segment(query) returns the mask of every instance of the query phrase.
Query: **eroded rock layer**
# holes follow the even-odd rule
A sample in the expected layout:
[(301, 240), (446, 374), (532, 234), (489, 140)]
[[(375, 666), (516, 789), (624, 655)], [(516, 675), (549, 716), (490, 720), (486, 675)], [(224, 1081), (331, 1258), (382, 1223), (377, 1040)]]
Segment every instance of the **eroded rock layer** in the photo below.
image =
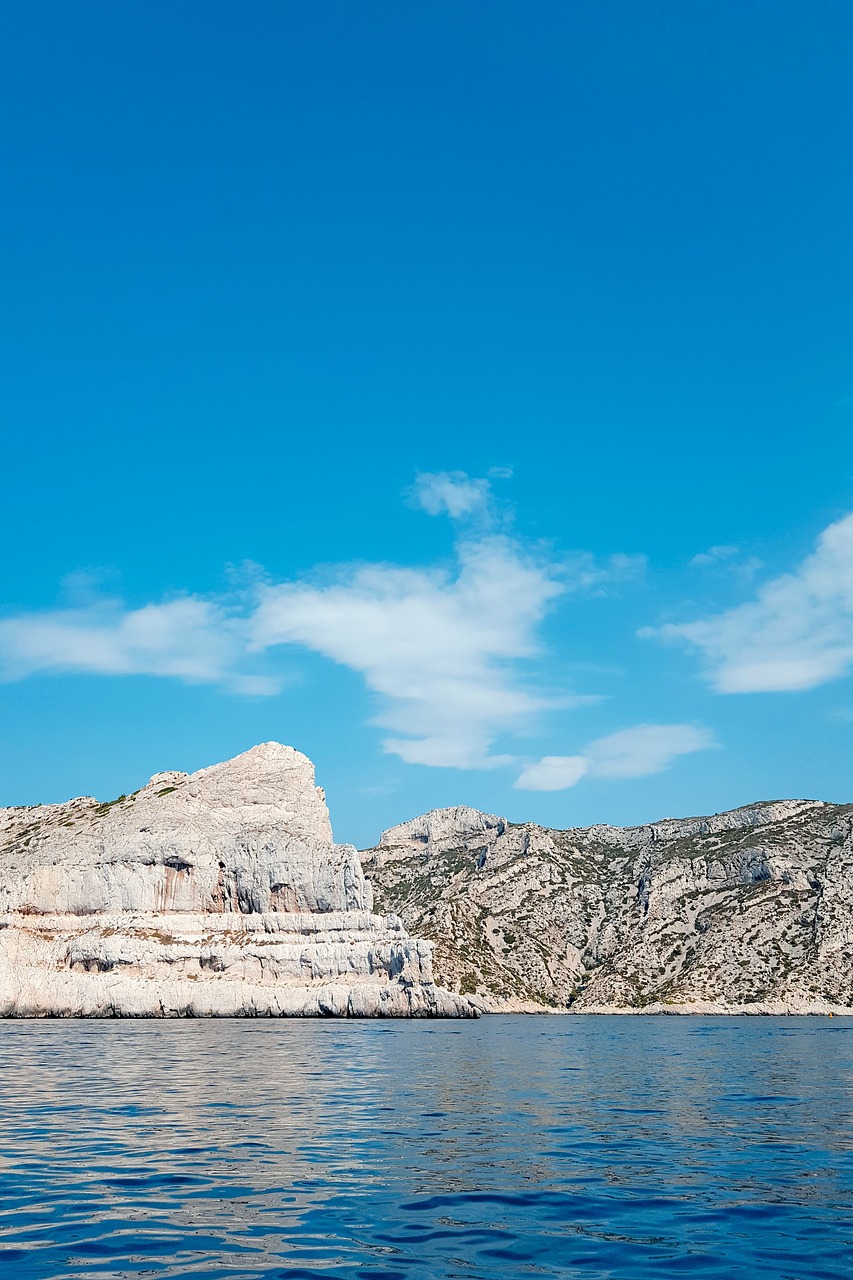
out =
[(379, 846), (361, 855), (381, 908), (399, 913), (407, 927), (434, 941), (436, 979), (490, 1010), (853, 1013), (853, 807), (805, 801), (760, 803), (713, 817), (664, 821), (633, 829), (600, 826), (584, 829), (552, 830), (462, 808), (436, 811), (385, 832)]
[(0, 810), (0, 1015), (135, 1016), (291, 1015), (470, 1016), (475, 1012), (466, 999), (436, 987), (431, 970), (431, 945), (409, 937), (398, 918), (371, 914), (372, 895), (353, 846), (334, 844), (327, 809), (309, 760), (291, 748), (268, 742), (228, 762), (191, 774), (158, 774), (137, 793), (104, 804), (87, 797), (64, 804)]

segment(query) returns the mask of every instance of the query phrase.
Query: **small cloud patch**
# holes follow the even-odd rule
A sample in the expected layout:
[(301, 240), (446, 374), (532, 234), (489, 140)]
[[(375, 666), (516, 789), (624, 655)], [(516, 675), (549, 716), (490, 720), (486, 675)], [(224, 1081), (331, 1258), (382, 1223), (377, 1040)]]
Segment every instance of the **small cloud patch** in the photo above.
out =
[(565, 790), (575, 785), (585, 776), (610, 779), (643, 777), (663, 772), (680, 756), (715, 746), (713, 733), (707, 728), (683, 724), (658, 725), (642, 723), (589, 743), (582, 754), (571, 756), (547, 756), (524, 768), (514, 784), (516, 789), (545, 791)]

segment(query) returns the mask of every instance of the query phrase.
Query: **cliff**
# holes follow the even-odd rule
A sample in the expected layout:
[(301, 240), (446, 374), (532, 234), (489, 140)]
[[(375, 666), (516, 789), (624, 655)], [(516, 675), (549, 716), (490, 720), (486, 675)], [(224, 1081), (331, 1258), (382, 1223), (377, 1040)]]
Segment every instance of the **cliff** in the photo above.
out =
[(431, 973), (431, 945), (409, 937), (398, 918), (371, 914), (372, 896), (354, 847), (334, 844), (323, 791), (315, 786), (312, 762), (291, 748), (268, 742), (230, 761), (191, 774), (158, 773), (140, 791), (105, 804), (86, 796), (62, 804), (0, 810), (0, 1015), (138, 1016), (293, 1015), (472, 1016), (470, 1002), (437, 987)]
[(86, 796), (64, 804), (0, 810), (0, 1016), (281, 1016), (285, 1015), (472, 1016), (478, 1011), (853, 1012), (853, 807), (804, 800), (761, 803), (711, 817), (671, 820), (629, 829), (603, 826), (556, 831), (463, 807), (436, 810), (387, 831), (372, 851), (334, 843), (325, 800), (309, 760), (291, 748), (271, 742), (194, 774), (158, 773), (140, 791), (105, 804)]
[(438, 810), (385, 832), (378, 847), (361, 854), (382, 910), (397, 911), (406, 925), (434, 942), (437, 980), (466, 994), (484, 1010), (766, 1013), (853, 1012), (853, 806), (807, 801), (782, 801), (758, 804), (710, 817), (663, 821), (629, 830), (602, 825), (584, 829), (552, 830), (464, 808)]

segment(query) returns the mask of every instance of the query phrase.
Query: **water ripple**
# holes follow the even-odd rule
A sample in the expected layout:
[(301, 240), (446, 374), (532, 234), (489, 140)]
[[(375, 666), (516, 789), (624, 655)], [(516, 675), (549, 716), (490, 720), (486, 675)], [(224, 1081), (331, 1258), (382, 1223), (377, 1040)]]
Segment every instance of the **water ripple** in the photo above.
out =
[(821, 1019), (659, 1019), (579, 1018), (489, 1018), (473, 1024), (349, 1022), (1, 1022), (0, 1037), (0, 1268), (11, 1278), (113, 1280), (149, 1276), (172, 1280), (497, 1280), (575, 1276), (645, 1280), (696, 1273), (711, 1280), (745, 1274), (782, 1280), (849, 1280), (853, 1227), (853, 1042), (844, 1023)]

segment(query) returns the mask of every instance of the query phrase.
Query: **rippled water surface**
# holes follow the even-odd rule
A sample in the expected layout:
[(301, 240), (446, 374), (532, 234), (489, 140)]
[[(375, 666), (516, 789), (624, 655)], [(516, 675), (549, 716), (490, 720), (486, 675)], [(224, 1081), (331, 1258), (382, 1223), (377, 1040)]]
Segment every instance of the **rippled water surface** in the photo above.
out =
[(545, 1276), (616, 1277), (706, 1276), (851, 1277), (853, 1269), (853, 1019), (734, 1019), (603, 1017), (500, 1017), (472, 1023), (335, 1021), (0, 1022), (0, 1270), (12, 1277), (350, 1277), (366, 1280)]

